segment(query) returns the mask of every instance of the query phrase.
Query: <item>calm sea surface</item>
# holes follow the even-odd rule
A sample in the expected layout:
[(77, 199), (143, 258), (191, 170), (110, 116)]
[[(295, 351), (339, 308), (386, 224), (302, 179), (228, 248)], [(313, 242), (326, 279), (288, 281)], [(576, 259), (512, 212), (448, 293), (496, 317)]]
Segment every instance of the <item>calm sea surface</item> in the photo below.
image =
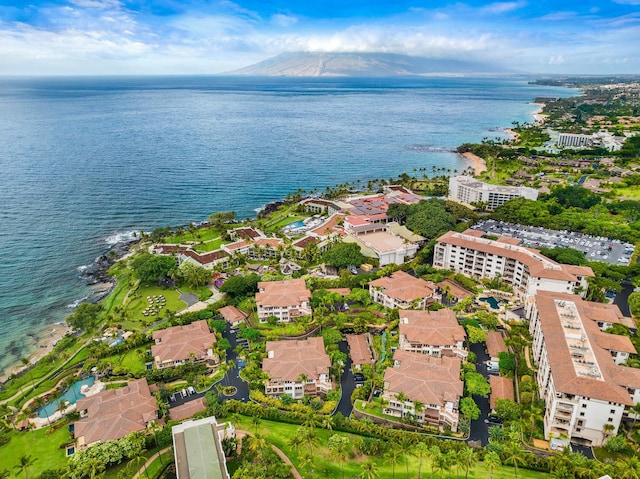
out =
[(290, 79), (210, 77), (0, 79), (0, 352), (0, 372), (32, 351), (48, 326), (70, 313), (73, 304), (91, 293), (79, 278), (79, 271), (116, 242), (136, 231), (203, 220), (213, 211), (234, 210), (242, 217), (255, 215), (255, 209), (298, 189), (321, 189), (347, 180), (385, 178), (433, 166), (462, 170), (467, 165), (450, 150), (463, 142), (504, 135), (496, 129), (511, 126), (512, 121), (530, 121), (537, 107), (529, 103), (536, 96), (574, 96), (571, 90), (528, 85), (524, 79), (464, 78), (407, 79)]

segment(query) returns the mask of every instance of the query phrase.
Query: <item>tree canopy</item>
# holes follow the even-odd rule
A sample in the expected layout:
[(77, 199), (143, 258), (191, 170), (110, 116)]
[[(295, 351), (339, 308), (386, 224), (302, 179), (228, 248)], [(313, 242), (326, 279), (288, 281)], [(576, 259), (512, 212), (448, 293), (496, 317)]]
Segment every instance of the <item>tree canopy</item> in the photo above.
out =
[(406, 218), (406, 227), (412, 231), (428, 238), (432, 239), (447, 231), (453, 230), (456, 225), (456, 221), (453, 215), (447, 212), (445, 202), (438, 199), (432, 199), (425, 201), (420, 201), (419, 203), (409, 206)]
[(226, 293), (235, 298), (239, 298), (247, 296), (248, 294), (257, 292), (257, 285), (260, 280), (260, 276), (254, 273), (246, 276), (232, 276), (225, 281), (219, 290)]
[(351, 266), (357, 267), (364, 263), (365, 259), (361, 252), (359, 245), (352, 243), (337, 243), (322, 254), (322, 261), (328, 265), (341, 269)]
[(135, 258), (131, 265), (133, 272), (138, 279), (143, 283), (149, 284), (154, 283), (168, 276), (170, 272), (176, 268), (176, 262), (174, 258), (170, 256), (164, 256), (148, 254), (144, 254), (136, 258)]
[(85, 302), (81, 302), (76, 308), (73, 313), (66, 318), (66, 321), (68, 325), (75, 329), (84, 330), (89, 330), (96, 326), (99, 316), (99, 315), (102, 310), (102, 306), (99, 304), (94, 304)]
[(196, 265), (189, 261), (186, 261), (182, 263), (178, 269), (178, 275), (180, 280), (190, 287), (195, 288), (206, 286), (211, 279), (212, 273), (205, 268)]

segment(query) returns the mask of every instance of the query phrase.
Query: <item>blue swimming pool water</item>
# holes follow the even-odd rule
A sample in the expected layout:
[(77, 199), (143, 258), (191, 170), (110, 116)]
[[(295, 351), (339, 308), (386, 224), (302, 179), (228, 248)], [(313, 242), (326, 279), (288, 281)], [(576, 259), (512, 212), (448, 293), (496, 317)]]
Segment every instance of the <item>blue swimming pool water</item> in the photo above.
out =
[(304, 221), (300, 220), (289, 224), (284, 228), (289, 229), (293, 229), (302, 227), (305, 225)]
[(498, 310), (499, 308), (499, 303), (497, 299), (491, 296), (488, 297), (480, 298), (479, 301), (485, 302), (489, 304), (492, 309)]
[(38, 417), (45, 418), (56, 412), (58, 406), (62, 399), (64, 399), (71, 404), (75, 404), (77, 400), (84, 397), (80, 392), (83, 385), (91, 386), (94, 384), (95, 380), (93, 376), (87, 378), (76, 382), (74, 384), (64, 395), (52, 402), (47, 404), (38, 411)]

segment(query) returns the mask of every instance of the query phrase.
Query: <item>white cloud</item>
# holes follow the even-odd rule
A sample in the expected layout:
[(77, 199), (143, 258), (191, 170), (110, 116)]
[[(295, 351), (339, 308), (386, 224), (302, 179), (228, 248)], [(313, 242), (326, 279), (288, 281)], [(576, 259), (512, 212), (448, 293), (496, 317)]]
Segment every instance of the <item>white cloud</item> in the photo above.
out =
[(551, 56), (550, 56), (547, 63), (550, 65), (560, 65), (565, 64), (565, 60), (563, 56), (561, 55), (553, 55)]
[(77, 7), (84, 8), (109, 9), (117, 9), (121, 7), (122, 3), (118, 0), (69, 0), (69, 3)]
[(527, 3), (523, 1), (515, 1), (513, 2), (496, 2), (485, 6), (481, 8), (481, 12), (489, 14), (501, 14), (516, 10), (524, 7)]
[(275, 26), (287, 28), (295, 25), (298, 21), (297, 17), (291, 15), (279, 14), (273, 14), (270, 21)]
[(613, 0), (614, 3), (629, 5), (640, 5), (640, 0)]

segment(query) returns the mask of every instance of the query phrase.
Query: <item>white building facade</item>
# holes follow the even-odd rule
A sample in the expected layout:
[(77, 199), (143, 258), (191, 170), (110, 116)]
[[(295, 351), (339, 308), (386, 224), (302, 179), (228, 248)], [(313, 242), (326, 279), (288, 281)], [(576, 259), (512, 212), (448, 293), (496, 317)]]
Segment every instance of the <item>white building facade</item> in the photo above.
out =
[(457, 176), (449, 178), (449, 199), (469, 205), (476, 203), (486, 203), (487, 210), (492, 210), (502, 205), (513, 198), (523, 197), (532, 200), (536, 200), (538, 196), (538, 192), (536, 189), (527, 187), (519, 187), (501, 186), (484, 183), (469, 176)]

